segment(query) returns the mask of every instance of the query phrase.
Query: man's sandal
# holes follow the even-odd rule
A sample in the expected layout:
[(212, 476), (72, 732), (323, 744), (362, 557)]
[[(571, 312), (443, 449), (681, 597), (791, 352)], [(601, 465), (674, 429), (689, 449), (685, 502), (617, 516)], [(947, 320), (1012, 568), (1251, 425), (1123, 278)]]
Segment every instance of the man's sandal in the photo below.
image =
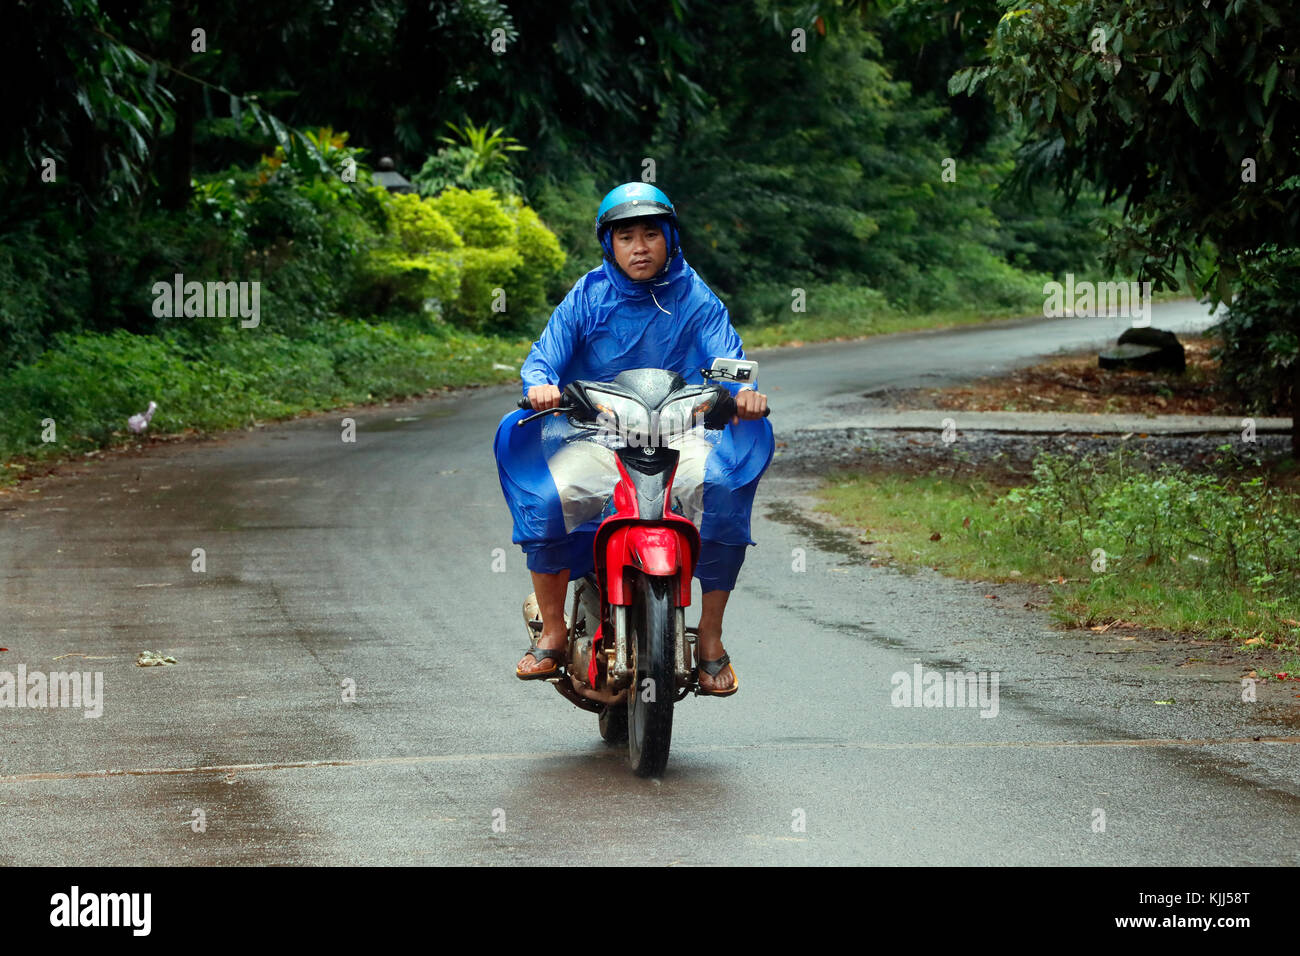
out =
[(539, 647), (535, 640), (526, 651), (525, 656), (531, 654), (537, 663), (550, 659), (555, 661), (556, 665), (550, 669), (525, 673), (517, 668), (516, 675), (520, 680), (534, 680), (548, 678), (557, 674), (565, 658), (566, 648), (552, 649), (544, 649)]
[(725, 697), (732, 695), (739, 689), (739, 681), (730, 660), (729, 654), (724, 653), (721, 658), (711, 661), (701, 660), (697, 661), (697, 667), (709, 676), (716, 678), (725, 667), (730, 668), (733, 680), (732, 686), (723, 690), (710, 690), (700, 686), (698, 693), (703, 695)]

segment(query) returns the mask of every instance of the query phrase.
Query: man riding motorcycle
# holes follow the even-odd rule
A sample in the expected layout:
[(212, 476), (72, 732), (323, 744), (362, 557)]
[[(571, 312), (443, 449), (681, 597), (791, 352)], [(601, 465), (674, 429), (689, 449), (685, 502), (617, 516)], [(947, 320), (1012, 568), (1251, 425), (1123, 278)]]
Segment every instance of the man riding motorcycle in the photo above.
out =
[[(741, 340), (729, 320), (727, 309), (683, 258), (675, 207), (662, 191), (644, 182), (621, 184), (605, 196), (596, 213), (596, 234), (605, 255), (602, 264), (581, 278), (556, 309), (520, 371), (525, 395), (534, 411), (557, 407), (563, 387), (575, 380), (608, 381), (629, 368), (662, 368), (677, 372), (689, 383), (698, 383), (715, 357), (744, 359)], [(559, 668), (567, 638), (564, 609), (568, 581), (593, 569), (592, 546), (600, 502), (611, 495), (617, 475), (610, 450), (584, 442), (558, 449), (513, 433), (520, 412), (506, 415), (497, 431), (495, 450), (502, 488), (515, 520), (512, 540), (525, 551), (542, 622), (542, 633), (516, 667), (517, 676), (526, 680), (546, 678)], [(678, 472), (678, 509), (700, 529), (701, 548), (695, 574), (703, 590), (696, 651), (701, 691), (716, 696), (731, 696), (740, 684), (721, 642), (724, 611), (748, 545), (753, 494), (775, 450), (771, 427), (765, 419), (766, 397), (751, 387), (726, 384), (737, 400), (732, 425), (710, 437), (684, 436)]]

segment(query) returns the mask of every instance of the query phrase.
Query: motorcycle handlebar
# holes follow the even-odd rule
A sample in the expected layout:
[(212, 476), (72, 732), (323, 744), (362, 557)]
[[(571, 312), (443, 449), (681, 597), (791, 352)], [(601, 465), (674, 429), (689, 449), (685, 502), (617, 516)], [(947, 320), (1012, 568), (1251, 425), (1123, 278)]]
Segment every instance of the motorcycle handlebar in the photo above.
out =
[[(521, 397), (516, 404), (518, 409), (525, 410), (531, 410), (532, 406), (530, 400), (526, 397)], [(769, 417), (771, 409), (769, 405), (764, 411), (763, 417)], [(564, 404), (551, 409), (555, 411), (563, 410)]]
[[(763, 407), (763, 418), (766, 419), (768, 415), (772, 415), (772, 406)], [(731, 395), (731, 400), (732, 414), (735, 414), (736, 410), (736, 395)]]

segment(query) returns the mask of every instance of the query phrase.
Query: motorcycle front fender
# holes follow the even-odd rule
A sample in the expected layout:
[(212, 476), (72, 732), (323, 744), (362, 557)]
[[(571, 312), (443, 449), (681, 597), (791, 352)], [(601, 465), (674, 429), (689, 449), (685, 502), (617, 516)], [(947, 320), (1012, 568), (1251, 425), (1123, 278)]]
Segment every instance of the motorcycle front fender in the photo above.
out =
[(632, 569), (656, 577), (675, 577), (677, 581), (677, 606), (689, 607), (691, 598), (691, 580), (699, 549), (698, 531), (688, 520), (677, 518), (662, 525), (649, 525), (636, 522), (622, 523), (600, 536), (604, 560), (604, 583), (609, 604), (628, 605), (632, 599), (625, 586), (625, 570)]

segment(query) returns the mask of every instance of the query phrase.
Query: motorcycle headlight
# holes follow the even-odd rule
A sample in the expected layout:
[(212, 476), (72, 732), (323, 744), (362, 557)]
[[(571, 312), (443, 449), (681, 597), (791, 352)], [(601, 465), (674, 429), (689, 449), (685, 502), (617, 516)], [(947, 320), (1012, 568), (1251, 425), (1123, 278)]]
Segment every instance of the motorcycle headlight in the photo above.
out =
[(663, 439), (667, 440), (684, 433), (695, 427), (714, 405), (717, 395), (712, 393), (703, 394), (676, 400), (665, 405), (660, 411), (659, 432)]
[(626, 397), (589, 388), (586, 395), (598, 412), (598, 421), (602, 432), (616, 435), (627, 445), (646, 445), (652, 443), (650, 413), (642, 403)]

